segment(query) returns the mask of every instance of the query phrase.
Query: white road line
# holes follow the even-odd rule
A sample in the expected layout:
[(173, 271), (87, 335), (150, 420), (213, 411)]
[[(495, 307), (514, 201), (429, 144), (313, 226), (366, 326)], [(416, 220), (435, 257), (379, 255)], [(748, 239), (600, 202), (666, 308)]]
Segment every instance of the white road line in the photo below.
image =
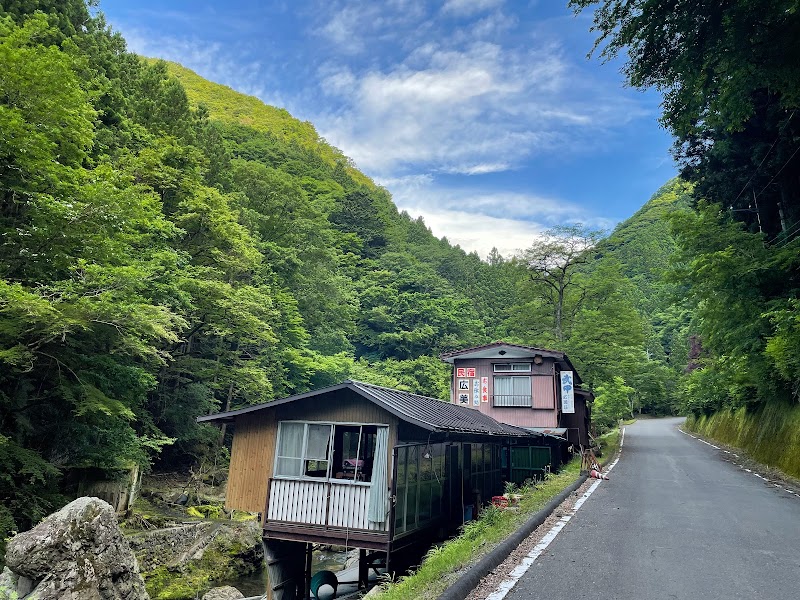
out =
[[(730, 462), (744, 471), (752, 474), (768, 483), (772, 483), (769, 479), (745, 467), (741, 464), (730, 461)], [(680, 429), (678, 429), (681, 433), (698, 440), (716, 449), (721, 449), (718, 447), (696, 436), (690, 434)], [(800, 494), (790, 489), (777, 484), (772, 484), (777, 488), (783, 491), (787, 492), (800, 498)], [(738, 454), (722, 449), (725, 453), (731, 454), (734, 457), (739, 458)]]
[[(604, 480), (596, 480), (575, 503), (571, 511), (560, 519), (545, 535), (542, 539), (519, 563), (485, 600), (502, 600), (513, 588), (519, 580), (536, 560), (546, 549), (591, 495)], [(608, 467), (606, 472), (610, 472), (619, 460), (618, 456)], [(624, 440), (625, 428), (621, 430), (620, 447), (620, 453)]]

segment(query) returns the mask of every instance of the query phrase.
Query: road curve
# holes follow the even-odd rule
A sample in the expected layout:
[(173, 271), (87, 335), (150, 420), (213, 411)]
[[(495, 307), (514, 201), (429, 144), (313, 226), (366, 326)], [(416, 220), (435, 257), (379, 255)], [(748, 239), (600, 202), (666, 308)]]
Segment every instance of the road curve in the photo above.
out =
[(642, 420), (626, 428), (623, 456), (612, 472), (610, 481), (603, 482), (508, 594), (507, 600), (600, 599), (639, 600), (662, 599), (711, 600), (800, 598), (800, 498), (758, 478), (721, 459), (721, 451), (681, 433), (677, 428), (682, 419)]

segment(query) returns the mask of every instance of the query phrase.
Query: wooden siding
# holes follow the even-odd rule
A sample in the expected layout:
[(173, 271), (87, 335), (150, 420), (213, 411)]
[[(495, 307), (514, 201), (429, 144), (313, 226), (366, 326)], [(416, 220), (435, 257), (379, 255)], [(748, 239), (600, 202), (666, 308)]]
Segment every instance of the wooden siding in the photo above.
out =
[(268, 481), (272, 475), (277, 427), (273, 411), (265, 410), (243, 415), (237, 418), (234, 432), (226, 500), (226, 508), (254, 512), (264, 512)]
[(493, 406), (494, 380), (493, 364), (498, 363), (529, 362), (530, 359), (506, 359), (490, 358), (459, 360), (454, 361), (451, 387), (452, 391), (451, 402), (457, 403), (457, 383), (456, 368), (476, 368), (476, 378), (489, 377), (489, 403), (481, 402), (480, 407), (474, 407), (471, 402), (469, 406), (501, 422), (522, 427), (558, 427), (558, 412), (555, 383), (555, 359), (544, 357), (542, 365), (531, 364), (531, 373), (516, 372), (503, 375), (531, 375), (531, 383), (532, 407), (497, 407)]
[(532, 407), (535, 409), (556, 409), (554, 379), (553, 375), (546, 376), (541, 375), (532, 377)]
[[(226, 501), (226, 508), (264, 513), (267, 505), (268, 483), (273, 474), (278, 420), (320, 421), (337, 423), (362, 423), (389, 425), (388, 449), (397, 444), (398, 418), (348, 389), (327, 395), (310, 398), (238, 416), (235, 423)], [(391, 481), (392, 473), (391, 452), (387, 452), (388, 480)]]

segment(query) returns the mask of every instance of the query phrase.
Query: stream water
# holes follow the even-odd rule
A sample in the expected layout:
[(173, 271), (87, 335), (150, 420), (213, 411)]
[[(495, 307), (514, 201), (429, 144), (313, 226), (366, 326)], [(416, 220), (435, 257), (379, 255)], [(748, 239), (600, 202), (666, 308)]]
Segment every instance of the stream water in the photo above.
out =
[[(261, 570), (252, 574), (233, 579), (215, 582), (215, 587), (218, 586), (230, 585), (240, 590), (245, 597), (256, 596), (266, 593), (268, 582), (268, 576), (266, 567)], [(346, 559), (346, 553), (342, 551), (315, 551), (313, 555), (312, 564), (312, 574), (322, 570), (327, 570), (336, 572), (344, 568), (344, 564)]]

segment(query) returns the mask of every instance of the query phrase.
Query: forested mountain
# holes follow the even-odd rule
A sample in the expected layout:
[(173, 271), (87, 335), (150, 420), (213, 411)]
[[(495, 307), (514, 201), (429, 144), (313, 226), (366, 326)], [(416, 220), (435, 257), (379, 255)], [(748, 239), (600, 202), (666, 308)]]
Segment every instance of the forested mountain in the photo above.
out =
[(569, 0), (576, 12), (594, 8), (593, 25), (602, 58), (624, 56), (627, 83), (638, 88), (656, 88), (664, 97), (661, 121), (674, 137), (674, 155), (681, 166), (681, 177), (692, 184), (691, 210), (680, 212), (670, 221), (676, 245), (669, 280), (679, 293), (671, 312), (678, 322), (688, 322), (690, 361), (680, 384), (681, 403), (707, 432), (744, 447), (766, 462), (797, 474), (798, 404), (800, 397), (800, 323), (798, 300), (800, 289), (800, 83), (800, 11), (795, 0), (713, 2), (706, 0), (672, 5), (655, 0)]
[(125, 41), (79, 0), (0, 1), (0, 302), (0, 530), (25, 530), (89, 481), (116, 476), (132, 468), (183, 469), (202, 461), (225, 462), (225, 441), (216, 429), (195, 424), (198, 415), (264, 401), (354, 378), (443, 398), (448, 397), (448, 367), (437, 358), (440, 352), (501, 339), (568, 351), (597, 397), (595, 419), (600, 427), (631, 411), (672, 412), (695, 315), (681, 299), (688, 295), (668, 257), (675, 247), (668, 221), (682, 239), (700, 243), (701, 216), (686, 209), (691, 187), (674, 180), (608, 237), (575, 225), (555, 228), (518, 257), (489, 256), (485, 261), (432, 235), (425, 223), (397, 210), (389, 194), (356, 169), (342, 153), (320, 139), (312, 125), (172, 64), (138, 57), (126, 51)]
[[(28, 527), (89, 481), (125, 472), (133, 466), (179, 469), (225, 452), (217, 430), (195, 424), (195, 416), (299, 392), (352, 377), (447, 397), (447, 368), (437, 357), (440, 351), (490, 341), (515, 303), (517, 267), (497, 256), (490, 265), (433, 236), (423, 222), (398, 212), (387, 191), (374, 185), (337, 150), (319, 139), (312, 125), (163, 62), (143, 60), (125, 50), (125, 41), (79, 0), (44, 0), (26, 3), (0, 2), (0, 362), (0, 525), (5, 532)], [(190, 85), (193, 103), (171, 69)]]

